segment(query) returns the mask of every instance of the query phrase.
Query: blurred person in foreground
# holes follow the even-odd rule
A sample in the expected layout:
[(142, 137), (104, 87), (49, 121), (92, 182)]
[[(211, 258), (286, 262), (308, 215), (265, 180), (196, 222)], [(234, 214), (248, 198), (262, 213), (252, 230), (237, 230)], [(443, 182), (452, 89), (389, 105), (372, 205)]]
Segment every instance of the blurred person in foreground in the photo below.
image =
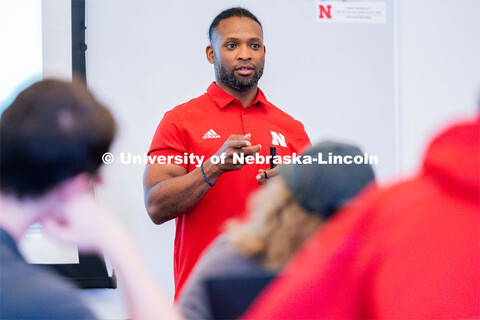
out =
[(0, 212), (0, 319), (95, 319), (94, 315), (75, 293), (73, 286), (64, 279), (50, 271), (27, 263), (18, 250), (17, 243), (32, 223), (40, 222), (49, 234), (67, 243), (76, 244), (81, 252), (103, 252), (110, 258), (124, 286), (131, 317), (136, 319), (175, 318), (175, 314), (164, 296), (154, 284), (154, 279), (141, 261), (132, 239), (110, 211), (97, 203), (92, 193), (103, 153), (107, 152), (115, 133), (115, 122), (110, 112), (91, 95), (83, 85), (53, 80), (44, 80), (34, 84), (19, 94), (12, 104), (3, 112), (0, 123)]
[(306, 245), (285, 269), (287, 276), (272, 283), (262, 294), (244, 318), (249, 319), (480, 319), (480, 117), (476, 119), (455, 124), (437, 136), (427, 149), (421, 171), (413, 178), (382, 190), (369, 192), (354, 200), (361, 206), (344, 210), (331, 219)]
[[(187, 319), (214, 319), (206, 285), (206, 280), (225, 277), (243, 277), (262, 276), (267, 273), (276, 274), (312, 234), (341, 207), (355, 205), (348, 201), (367, 185), (375, 180), (372, 168), (369, 164), (314, 164), (291, 164), (279, 166), (279, 178), (275, 177), (262, 189), (255, 194), (249, 203), (250, 216), (248, 220), (231, 225), (228, 232), (218, 237), (202, 257), (190, 277), (178, 302), (179, 309)], [(329, 154), (336, 156), (347, 157), (363, 156), (362, 152), (355, 146), (336, 142), (326, 141), (317, 144), (306, 151), (303, 157), (317, 158), (320, 152), (325, 160)], [(226, 304), (231, 302), (221, 301)], [(228, 315), (232, 318), (236, 315)]]

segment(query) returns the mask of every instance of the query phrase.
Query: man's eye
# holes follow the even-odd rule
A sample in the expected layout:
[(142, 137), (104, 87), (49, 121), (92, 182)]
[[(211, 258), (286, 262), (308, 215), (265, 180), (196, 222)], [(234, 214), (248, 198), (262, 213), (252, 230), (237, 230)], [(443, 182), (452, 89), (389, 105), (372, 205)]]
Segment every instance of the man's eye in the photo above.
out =
[(227, 44), (226, 47), (230, 49), (233, 49), (237, 46), (235, 44), (229, 43), (231, 44)]
[(259, 49), (260, 47), (260, 45), (258, 44), (253, 44), (250, 46), (254, 49)]

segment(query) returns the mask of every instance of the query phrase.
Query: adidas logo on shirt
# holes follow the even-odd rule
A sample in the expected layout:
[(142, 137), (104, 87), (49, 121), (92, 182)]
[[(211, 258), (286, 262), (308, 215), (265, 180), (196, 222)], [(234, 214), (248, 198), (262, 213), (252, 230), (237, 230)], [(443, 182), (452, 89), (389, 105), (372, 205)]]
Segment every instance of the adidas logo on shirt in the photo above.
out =
[(213, 129), (211, 129), (205, 133), (202, 138), (203, 139), (209, 139), (220, 138), (220, 134), (219, 136)]

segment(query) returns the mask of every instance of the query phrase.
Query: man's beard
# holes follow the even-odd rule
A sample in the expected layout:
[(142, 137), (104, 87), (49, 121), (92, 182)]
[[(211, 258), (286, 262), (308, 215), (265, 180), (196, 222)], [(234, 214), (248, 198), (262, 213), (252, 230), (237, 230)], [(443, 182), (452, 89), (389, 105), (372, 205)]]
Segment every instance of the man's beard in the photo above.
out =
[(235, 76), (235, 70), (228, 71), (225, 67), (217, 63), (215, 63), (215, 71), (219, 79), (229, 87), (237, 91), (245, 91), (257, 85), (258, 81), (262, 77), (263, 73), (263, 66), (261, 69), (253, 68), (253, 76), (245, 77), (240, 76), (238, 77)]

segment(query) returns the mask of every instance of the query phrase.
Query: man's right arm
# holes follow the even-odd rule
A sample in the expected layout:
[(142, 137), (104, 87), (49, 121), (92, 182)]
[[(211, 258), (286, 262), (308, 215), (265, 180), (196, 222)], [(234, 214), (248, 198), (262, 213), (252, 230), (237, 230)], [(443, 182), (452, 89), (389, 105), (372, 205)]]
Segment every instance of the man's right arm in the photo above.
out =
[[(186, 168), (173, 164), (151, 164), (146, 167), (144, 175), (144, 183), (145, 205), (148, 213), (151, 219), (155, 224), (159, 224), (180, 216), (190, 210), (198, 203), (211, 187), (206, 181), (202, 173), (200, 167), (188, 173)], [(223, 145), (217, 152), (216, 155), (227, 154), (224, 163), (216, 164), (212, 164), (209, 159), (203, 163), (204, 174), (210, 183), (215, 184), (220, 177), (222, 173), (234, 170), (238, 170), (244, 165), (233, 163), (233, 153), (242, 153), (246, 155), (251, 155), (258, 151), (261, 147), (260, 145), (251, 146), (250, 139), (250, 134), (244, 135), (233, 135), (228, 138)]]
[[(145, 206), (152, 221), (157, 225), (177, 217), (193, 208), (207, 192), (211, 188), (205, 180), (199, 167), (187, 174), (187, 169), (181, 166), (173, 164), (158, 164), (154, 163), (147, 166), (145, 170), (144, 177)], [(206, 161), (203, 165), (205, 173), (211, 183), (215, 183), (220, 176), (220, 172), (214, 168), (210, 161)]]

